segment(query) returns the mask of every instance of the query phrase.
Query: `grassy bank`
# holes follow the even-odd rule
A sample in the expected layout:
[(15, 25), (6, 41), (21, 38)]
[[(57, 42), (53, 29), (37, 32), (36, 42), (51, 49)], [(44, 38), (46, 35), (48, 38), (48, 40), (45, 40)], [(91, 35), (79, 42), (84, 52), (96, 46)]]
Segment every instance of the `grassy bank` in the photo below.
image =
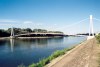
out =
[(42, 59), (42, 60), (37, 63), (32, 63), (34, 64), (29, 65), (29, 67), (42, 67), (49, 63), (51, 63), (49, 62), (56, 58), (62, 55), (63, 55), (68, 51), (74, 48), (75, 47), (73, 47), (68, 49), (58, 50), (56, 51), (47, 58)]
[(74, 48), (75, 46), (74, 47), (67, 49), (69, 48), (66, 48), (62, 50), (58, 50), (56, 51), (48, 57), (41, 60), (37, 63), (32, 63), (31, 65), (27, 66), (26, 66), (22, 64), (17, 67), (43, 67), (49, 63), (54, 59), (62, 55), (63, 55), (68, 51)]
[[(100, 46), (100, 34), (98, 34), (97, 36), (96, 34), (97, 45)], [(100, 54), (99, 52), (99, 57), (98, 62), (99, 64), (98, 63), (99, 66), (97, 67), (100, 67)]]

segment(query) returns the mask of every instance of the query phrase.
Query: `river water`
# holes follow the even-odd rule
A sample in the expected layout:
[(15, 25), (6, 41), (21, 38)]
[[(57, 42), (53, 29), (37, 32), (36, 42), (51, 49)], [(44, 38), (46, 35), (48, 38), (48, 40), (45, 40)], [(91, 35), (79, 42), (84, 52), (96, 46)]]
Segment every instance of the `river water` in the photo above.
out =
[(60, 38), (54, 38), (38, 39), (27, 39), (21, 40), (17, 39), (1, 40), (0, 41), (0, 67), (16, 67), (21, 64), (23, 64), (27, 66), (28, 65), (34, 62), (35, 63), (42, 59), (43, 58), (45, 58), (52, 54), (54, 51), (59, 50), (66, 48), (69, 48), (76, 45), (85, 40), (87, 39), (84, 37), (62, 37)]

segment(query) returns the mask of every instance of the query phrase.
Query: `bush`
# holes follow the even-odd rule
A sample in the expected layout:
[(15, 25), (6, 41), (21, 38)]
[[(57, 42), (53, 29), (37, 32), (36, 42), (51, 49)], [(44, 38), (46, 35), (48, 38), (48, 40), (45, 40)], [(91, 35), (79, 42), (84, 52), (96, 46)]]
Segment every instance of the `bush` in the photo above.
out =
[(36, 67), (36, 65), (37, 64), (33, 63), (32, 64), (27, 67)]
[(97, 36), (96, 34), (96, 38), (98, 42), (99, 44), (100, 42), (100, 34), (98, 34)]

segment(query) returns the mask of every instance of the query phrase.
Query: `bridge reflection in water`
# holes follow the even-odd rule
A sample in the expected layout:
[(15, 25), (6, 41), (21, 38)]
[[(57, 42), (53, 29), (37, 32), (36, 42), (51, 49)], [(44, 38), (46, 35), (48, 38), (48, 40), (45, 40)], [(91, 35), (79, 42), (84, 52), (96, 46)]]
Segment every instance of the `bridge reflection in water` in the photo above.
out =
[(14, 49), (14, 39), (10, 39), (11, 51), (12, 53)]
[[(13, 38), (9, 39), (10, 43), (10, 48), (11, 52), (14, 52), (14, 46), (16, 50), (16, 47), (20, 47), (18, 48), (22, 47), (23, 45), (23, 49), (25, 47), (32, 49), (35, 48), (40, 48), (44, 47), (42, 48), (49, 46), (54, 46), (54, 44), (60, 44), (64, 41), (64, 37), (59, 37), (55, 38), (42, 38), (28, 39), (11, 39)], [(51, 45), (47, 45), (50, 43), (51, 43)], [(8, 40), (7, 39), (7, 41), (8, 41)], [(21, 49), (22, 49), (22, 48), (21, 48)]]

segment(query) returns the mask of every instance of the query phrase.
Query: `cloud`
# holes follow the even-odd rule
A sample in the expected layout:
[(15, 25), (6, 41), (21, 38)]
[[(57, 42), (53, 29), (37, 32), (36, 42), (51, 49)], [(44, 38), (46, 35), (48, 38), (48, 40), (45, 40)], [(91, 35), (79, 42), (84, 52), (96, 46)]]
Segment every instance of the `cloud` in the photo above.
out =
[(0, 25), (6, 25), (6, 26), (10, 25), (11, 27), (12, 24), (0, 23)]
[(53, 24), (56, 26), (58, 24)]
[(30, 24), (36, 26), (42, 26), (43, 24), (44, 23), (40, 23), (31, 21), (24, 21), (23, 24)]
[(19, 21), (7, 19), (0, 19), (0, 23), (8, 23), (17, 22)]
[(32, 24), (34, 22), (30, 21), (25, 21), (22, 23), (27, 24)]
[(5, 19), (0, 19), (0, 26), (10, 26), (17, 27), (15, 26), (24, 27), (39, 27), (45, 25), (43, 23), (30, 21), (31, 20), (22, 21), (24, 20), (19, 21), (21, 20), (17, 20)]
[(43, 25), (43, 23), (36, 23), (36, 25), (39, 25), (37, 26), (42, 25)]
[(18, 21), (9, 19), (0, 19), (0, 27), (1, 25), (4, 26), (11, 26), (15, 24), (15, 22), (19, 22)]

